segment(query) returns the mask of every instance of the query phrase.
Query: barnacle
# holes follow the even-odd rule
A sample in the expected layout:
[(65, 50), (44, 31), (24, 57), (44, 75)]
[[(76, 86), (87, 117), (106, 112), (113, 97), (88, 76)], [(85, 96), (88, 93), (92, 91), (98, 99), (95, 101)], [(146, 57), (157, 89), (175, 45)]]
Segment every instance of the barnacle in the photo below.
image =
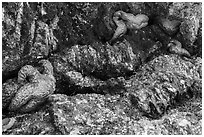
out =
[(53, 68), (51, 64), (48, 60), (42, 60), (38, 63), (41, 63), (44, 68), (42, 75), (37, 69), (30, 65), (25, 65), (27, 66), (22, 67), (18, 74), (18, 83), (23, 85), (23, 86), (19, 88), (19, 89), (12, 100), (9, 106), (9, 110), (12, 111), (28, 112), (31, 111), (36, 108), (39, 104), (44, 102), (47, 96), (53, 93), (55, 89), (55, 79), (53, 75)]

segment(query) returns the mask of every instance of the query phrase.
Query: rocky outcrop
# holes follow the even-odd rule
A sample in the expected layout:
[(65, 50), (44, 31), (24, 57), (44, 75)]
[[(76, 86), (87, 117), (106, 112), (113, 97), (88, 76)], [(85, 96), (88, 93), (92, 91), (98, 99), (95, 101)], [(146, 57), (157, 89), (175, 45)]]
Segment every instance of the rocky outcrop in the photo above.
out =
[[(127, 82), (127, 90), (129, 95), (131, 99), (132, 104), (147, 116), (155, 118), (159, 117), (165, 113), (167, 108), (172, 105), (177, 104), (177, 101), (182, 101), (182, 96), (186, 96), (183, 98), (191, 97), (197, 94), (196, 90), (200, 89), (202, 86), (201, 82), (202, 80), (200, 77), (201, 73), (199, 73), (199, 67), (197, 67), (202, 65), (201, 64), (191, 63), (193, 62), (183, 60), (179, 57), (174, 55), (169, 56), (165, 55), (157, 58), (149, 62), (139, 69), (137, 73)], [(197, 85), (198, 87), (194, 86), (192, 85)], [(201, 93), (201, 90), (198, 91)]]
[(174, 2), (176, 3), (172, 3), (169, 7), (169, 15), (172, 15), (180, 18), (184, 21), (181, 22), (180, 29), (180, 34), (177, 36), (184, 46), (192, 55), (196, 55), (201, 56), (201, 53), (197, 54), (200, 49), (201, 45), (194, 42), (198, 39), (199, 39), (198, 35), (199, 31), (202, 31), (198, 28), (202, 28), (202, 5), (198, 4), (200, 3), (196, 3), (186, 2), (182, 3)]
[[(202, 3), (158, 3), (154, 2), (140, 3), (136, 2), (126, 3), (97, 3), (81, 2), (53, 3), (41, 2), (13, 3), (3, 2), (2, 7), (3, 16), (2, 21), (2, 67), (3, 81), (2, 86), (4, 130), (3, 134), (201, 134), (201, 123), (202, 115), (201, 111), (202, 81), (202, 30), (201, 11)], [(44, 68), (37, 63), (45, 59), (50, 61), (53, 67), (52, 75), (50, 78), (50, 67)], [(23, 115), (11, 110), (24, 110), (28, 113)], [(19, 69), (21, 73), (17, 81)]]
[[(3, 81), (16, 75), (19, 69), (26, 64), (31, 64), (38, 61), (40, 59), (48, 57), (49, 53), (55, 49), (57, 45), (57, 41), (53, 33), (54, 25), (55, 21), (53, 21), (52, 25), (48, 26), (45, 22), (41, 21), (36, 15), (36, 10), (33, 10), (28, 4), (24, 3), (3, 3), (3, 20), (2, 25), (3, 23), (2, 34), (2, 61)], [(37, 6), (37, 3), (33, 5)], [(10, 8), (15, 9), (14, 11)]]

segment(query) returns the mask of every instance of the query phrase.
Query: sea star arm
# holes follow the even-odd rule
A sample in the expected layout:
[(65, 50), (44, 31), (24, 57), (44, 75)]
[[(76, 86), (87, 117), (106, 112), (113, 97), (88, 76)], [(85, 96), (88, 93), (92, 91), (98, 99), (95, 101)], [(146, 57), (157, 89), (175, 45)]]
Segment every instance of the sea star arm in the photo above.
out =
[(27, 77), (29, 81), (30, 82), (35, 82), (38, 78), (40, 73), (39, 73), (37, 69), (36, 69), (30, 65), (25, 65), (27, 66), (22, 67), (18, 73), (18, 82), (21, 83), (25, 82), (26, 80)]

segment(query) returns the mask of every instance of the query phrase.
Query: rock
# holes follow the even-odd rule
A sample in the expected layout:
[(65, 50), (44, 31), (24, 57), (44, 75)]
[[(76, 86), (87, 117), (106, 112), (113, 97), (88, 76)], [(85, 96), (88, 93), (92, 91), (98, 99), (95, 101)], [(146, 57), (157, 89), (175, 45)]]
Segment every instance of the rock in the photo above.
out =
[(93, 20), (93, 30), (96, 35), (97, 39), (101, 40), (103, 42), (109, 41), (112, 37), (112, 36), (114, 33), (114, 28), (116, 28), (116, 27), (113, 21), (112, 16), (113, 15), (115, 11), (114, 12), (114, 7), (118, 5), (111, 3), (104, 4), (103, 3), (101, 4), (100, 5), (97, 10), (98, 10), (97, 14), (96, 19)]
[(98, 11), (97, 9), (100, 4), (100, 3), (79, 2), (73, 2), (75, 3), (70, 2), (66, 3), (60, 2), (61, 3), (56, 3), (44, 2), (43, 5), (44, 9), (47, 14), (42, 17), (42, 18), (47, 20), (48, 23), (53, 20), (56, 16), (60, 19), (59, 20), (57, 24), (57, 28), (54, 34), (58, 40), (58, 49), (57, 51), (63, 50), (65, 48), (69, 48), (74, 45), (77, 44), (86, 44), (91, 42), (95, 40), (94, 35), (92, 31), (93, 25), (93, 19), (97, 17), (96, 15)]
[(34, 58), (44, 58), (48, 56), (50, 52), (54, 51), (53, 50), (56, 46), (55, 38), (52, 31), (47, 24), (41, 21), (34, 21), (32, 25), (33, 28), (30, 29), (34, 32), (31, 32), (31, 41), (27, 42), (29, 43), (26, 48), (28, 49), (24, 49), (28, 52), (28, 55), (32, 56)]
[(67, 56), (66, 54), (65, 56), (59, 55), (55, 55), (51, 60), (53, 64), (54, 68), (55, 76), (57, 80), (56, 87), (57, 91), (54, 92), (57, 93), (63, 93), (69, 95), (75, 94), (78, 93), (93, 93), (91, 92), (102, 94), (109, 93), (113, 93), (115, 92), (111, 90), (115, 88), (122, 90), (120, 89), (124, 89), (122, 87), (120, 78), (117, 78), (109, 79), (106, 81), (101, 80), (93, 76), (87, 76), (82, 73), (79, 72), (81, 71), (74, 70), (68, 61), (70, 61), (66, 58)]
[(128, 6), (127, 10), (128, 9), (130, 9), (130, 12), (136, 15), (139, 14), (143, 14), (147, 15), (150, 19), (150, 20), (157, 16), (166, 16), (168, 13), (168, 7), (169, 3), (167, 2), (129, 2), (125, 4), (129, 5)]
[(165, 32), (166, 33), (170, 36), (171, 36), (175, 35), (179, 30), (179, 27), (181, 23), (179, 20), (171, 20), (167, 18), (163, 18), (161, 17), (157, 19), (159, 25)]
[(26, 114), (16, 115), (10, 118), (11, 119), (15, 119), (15, 123), (11, 128), (6, 130), (7, 131), (2, 132), (3, 135), (53, 135), (60, 134), (60, 132), (56, 130), (52, 123), (52, 120), (49, 114), (48, 110), (48, 106), (44, 106), (46, 107), (43, 107), (37, 112), (29, 114)]
[(194, 44), (198, 36), (198, 32), (200, 27), (201, 29), (202, 19), (202, 4), (200, 3), (190, 3), (192, 2), (178, 3), (176, 2), (169, 6), (169, 14), (180, 18), (184, 21), (181, 22), (180, 29), (180, 34), (177, 36), (181, 42), (184, 47), (185, 48), (189, 51), (191, 55), (194, 55), (198, 53), (199, 52), (197, 52), (201, 45), (196, 45)]
[(55, 79), (53, 76), (53, 69), (51, 63), (47, 60), (42, 60), (38, 63), (42, 63), (42, 65), (44, 68), (42, 74), (35, 68), (29, 65), (22, 67), (18, 74), (18, 83), (22, 85), (21, 86), (18, 90), (15, 95), (12, 99), (11, 104), (10, 102), (9, 109), (10, 111), (27, 112), (34, 110), (38, 105), (43, 103), (50, 94), (54, 93), (55, 87)]
[[(48, 54), (53, 51), (57, 44), (56, 38), (53, 33), (53, 27), (49, 27), (47, 24), (36, 17), (37, 12), (36, 9), (32, 9), (30, 5), (25, 3), (3, 3), (3, 19), (2, 38), (3, 42), (2, 43), (2, 59), (3, 67), (2, 65), (3, 71), (3, 80), (15, 77), (22, 66), (29, 64), (33, 64), (39, 60), (37, 59), (48, 57)], [(34, 3), (33, 6), (37, 6)], [(51, 22), (51, 26), (53, 26), (52, 24)]]
[(2, 11), (3, 9), (3, 14), (2, 25), (3, 23), (2, 30), (2, 64), (3, 78), (8, 75), (11, 71), (13, 71), (17, 68), (18, 68), (21, 63), (19, 59), (20, 59), (20, 53), (22, 53), (22, 49), (23, 47), (20, 43), (21, 32), (20, 31), (21, 29), (22, 17), (23, 3), (4, 3), (3, 6)]
[[(121, 42), (117, 42), (112, 46), (107, 43), (103, 44), (99, 42), (95, 43), (92, 45), (76, 45), (69, 49), (64, 50), (64, 53), (56, 54), (51, 60), (54, 66), (54, 70), (59, 77), (62, 81), (66, 81), (67, 85), (71, 85), (75, 86), (74, 92), (78, 86), (80, 90), (81, 89), (90, 88), (96, 93), (104, 93), (107, 89), (111, 87), (110, 83), (106, 82), (107, 79), (115, 78), (114, 82), (121, 83), (117, 79), (117, 77), (123, 77), (131, 75), (132, 71), (133, 73), (138, 66), (144, 63), (147, 58), (151, 58), (158, 50), (162, 45), (153, 41), (149, 40), (149, 43), (145, 43), (144, 47), (137, 49), (140, 45), (134, 45), (134, 40), (131, 45), (126, 39)], [(117, 85), (116, 83), (112, 85)], [(134, 47), (134, 50), (131, 48)]]
[[(34, 3), (26, 2), (28, 3), (2, 3), (2, 72), (3, 76), (2, 91), (3, 119), (16, 118), (16, 123), (2, 134), (121, 134), (202, 134), (202, 63), (202, 59), (194, 60), (197, 56), (201, 57), (202, 49), (202, 38), (201, 3), (139, 3), (135, 2), (127, 3), (91, 3), (87, 2), (81, 3), (46, 3), (42, 2)], [(51, 88), (50, 92), (39, 94), (41, 95), (34, 94), (34, 98), (26, 92), (21, 92), (20, 96), (25, 93), (32, 100), (27, 102), (26, 99), (15, 104), (25, 103), (28, 108), (34, 109), (32, 105), (39, 101), (43, 104), (38, 107), (38, 112), (34, 111), (28, 111), (28, 114), (22, 115), (15, 112), (6, 111), (9, 105), (15, 97), (16, 93), (24, 86), (29, 83), (23, 76), (20, 83), (15, 78), (22, 67), (26, 65), (33, 66), (37, 74), (47, 70), (35, 65), (42, 58), (49, 59), (54, 67), (54, 78), (57, 80), (44, 85), (50, 84), (57, 88)], [(148, 25), (137, 30), (129, 29), (124, 32), (122, 28), (123, 37), (119, 37), (109, 45), (108, 41), (112, 38), (117, 27), (113, 20), (113, 16), (116, 11), (121, 11), (135, 15), (144, 15), (148, 16)], [(184, 49), (193, 57), (192, 59), (182, 58), (176, 55), (164, 55), (168, 49), (168, 45), (172, 39), (179, 41)], [(54, 93), (64, 93), (65, 95), (50, 95)], [(43, 85), (38, 91), (47, 87)], [(28, 110), (21, 107), (19, 110)], [(176, 45), (174, 42), (169, 45)], [(180, 25), (177, 20), (181, 21)], [(45, 79), (47, 83), (47, 75)], [(48, 105), (46, 101), (50, 101)]]
[(137, 112), (129, 107), (129, 103), (127, 99), (122, 99), (119, 95), (113, 96), (105, 96), (97, 94), (79, 94), (75, 96), (69, 97), (65, 95), (57, 94), (50, 96), (49, 100), (51, 104), (50, 110), (50, 114), (54, 117), (54, 125), (60, 130), (63, 135), (73, 134), (74, 133), (82, 135), (87, 134), (91, 135), (92, 134), (117, 134), (123, 133), (120, 131), (128, 132), (126, 123), (130, 120), (130, 116), (132, 115), (133, 119), (137, 117)]
[[(186, 112), (187, 108), (180, 111), (174, 109), (164, 116), (157, 120), (152, 120), (142, 117), (134, 107), (131, 107), (131, 103), (126, 95), (125, 96), (113, 95), (115, 96), (105, 95), (107, 96), (96, 94), (80, 94), (73, 96), (68, 96), (60, 94), (56, 94), (49, 97), (50, 104), (50, 114), (53, 118), (54, 124), (59, 131), (64, 135), (74, 134), (75, 135), (109, 135), (107, 134), (116, 135), (153, 135), (190, 134), (201, 134), (202, 127), (201, 124), (202, 119), (193, 113), (196, 111)], [(179, 125), (180, 121), (184, 120), (191, 122), (188, 125), (182, 126)]]
[(2, 85), (2, 108), (3, 110), (7, 108), (11, 102), (12, 98), (14, 97), (18, 90), (19, 86), (17, 82), (17, 79), (10, 79), (8, 80), (4, 83)]
[[(129, 83), (127, 87), (127, 91), (129, 92), (130, 99), (133, 105), (146, 115), (146, 116), (154, 118), (158, 118), (162, 116), (166, 111), (167, 107), (175, 104), (179, 101), (182, 101), (182, 96), (186, 96), (187, 94), (191, 94), (189, 89), (193, 84), (194, 82), (200, 79), (200, 75), (196, 69), (197, 68), (195, 64), (189, 61), (183, 61), (180, 57), (171, 55), (165, 55), (154, 59), (146, 64), (137, 71), (136, 75), (131, 78), (127, 83)], [(197, 94), (194, 91), (192, 94), (195, 95)], [(201, 87), (201, 83), (197, 85), (200, 85), (197, 87)]]
[[(169, 117), (166, 117), (164, 118), (162, 123), (165, 130), (163, 130), (163, 133), (167, 134), (178, 135), (188, 135), (193, 133), (196, 134), (200, 134), (201, 132), (201, 119), (197, 119), (198, 117), (193, 114), (189, 112), (173, 110), (169, 115)], [(166, 133), (164, 132), (169, 131)]]

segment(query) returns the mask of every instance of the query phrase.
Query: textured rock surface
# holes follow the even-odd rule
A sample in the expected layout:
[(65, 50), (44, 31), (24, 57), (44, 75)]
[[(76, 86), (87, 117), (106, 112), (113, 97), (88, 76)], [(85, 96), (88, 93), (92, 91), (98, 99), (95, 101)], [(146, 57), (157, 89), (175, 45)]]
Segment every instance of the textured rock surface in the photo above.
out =
[(17, 82), (17, 79), (10, 79), (8, 80), (4, 83), (2, 85), (2, 108), (3, 110), (7, 108), (11, 102), (12, 98), (14, 97), (18, 90), (19, 86)]
[[(30, 2), (24, 3), (8, 3), (4, 2), (2, 6), (2, 72), (3, 76), (2, 91), (3, 115), (2, 119), (7, 118), (14, 118), (16, 121), (12, 127), (6, 130), (3, 134), (201, 134), (202, 124), (202, 91), (202, 47), (202, 18), (201, 11), (202, 3), (195, 3), (149, 2), (145, 3), (141, 2), (121, 3), (91, 3), (87, 2), (73, 3), (69, 2), (63, 3), (50, 3), (42, 2), (34, 3)], [(16, 92), (26, 83), (17, 83), (17, 76), (20, 69), (26, 65), (34, 66), (40, 73), (44, 70), (36, 63), (42, 59), (46, 59), (50, 61), (54, 68), (54, 76), (56, 80), (56, 89), (48, 101), (43, 102), (40, 108), (28, 113), (24, 115), (6, 110)], [(135, 16), (139, 14), (148, 16), (148, 25), (138, 30), (130, 29), (121, 37), (117, 38), (113, 43), (109, 41), (113, 36), (117, 26), (113, 20), (113, 16), (118, 10)], [(182, 44), (173, 49), (168, 45), (173, 40), (178, 41)], [(184, 53), (180, 51), (184, 51), (188, 58), (179, 56)]]
[(95, 92), (100, 93), (104, 93), (99, 89), (105, 90), (105, 89), (109, 83), (109, 81), (106, 82), (108, 79), (127, 76), (134, 72), (137, 67), (143, 63), (144, 63), (147, 58), (153, 55), (153, 53), (158, 51), (162, 44), (149, 40), (149, 44), (145, 52), (141, 50), (144, 48), (138, 49), (134, 47), (135, 51), (134, 52), (132, 46), (140, 47), (136, 45), (131, 45), (126, 39), (121, 42), (117, 42), (112, 46), (107, 43), (103, 44), (98, 42), (91, 45), (78, 45), (74, 46), (70, 49), (66, 49), (63, 54), (56, 55), (50, 60), (53, 64), (55, 72), (60, 75), (61, 75), (61, 79), (74, 86), (81, 88), (92, 88)]
[(52, 120), (49, 114), (49, 112), (46, 106), (45, 105), (42, 109), (37, 112), (33, 113), (13, 116), (14, 117), (11, 117), (16, 119), (16, 121), (12, 127), (4, 132), (2, 133), (5, 135), (52, 135), (61, 133), (57, 131), (56, 131), (52, 123)]
[[(169, 7), (169, 14), (172, 15), (176, 16), (183, 19), (181, 20), (183, 20), (181, 24), (180, 29), (181, 36), (177, 36), (180, 37), (180, 40), (187, 50), (193, 55), (197, 53), (202, 45), (195, 45), (195, 43), (194, 43), (198, 37), (199, 29), (200, 28), (202, 28), (202, 4), (198, 3), (184, 2), (185, 3), (174, 2), (176, 3), (172, 3)], [(199, 54), (197, 55), (201, 56), (201, 54)]]
[[(137, 110), (132, 107), (130, 101), (124, 96), (117, 95), (113, 96), (106, 96), (94, 94), (90, 94), (78, 95), (71, 97), (65, 95), (55, 94), (50, 97), (51, 104), (50, 111), (54, 118), (54, 123), (57, 128), (63, 134), (95, 134), (115, 134), (149, 134), (153, 135), (164, 134), (201, 134), (201, 126), (202, 120), (200, 116), (201, 108), (193, 112), (185, 112), (187, 108), (179, 107), (182, 109), (180, 111), (176, 110), (171, 110), (169, 113), (158, 120), (150, 120), (143, 117), (139, 114)], [(198, 101), (197, 104), (193, 104), (196, 106), (199, 105)]]
[[(152, 117), (158, 117), (166, 111), (167, 106), (174, 104), (179, 100), (182, 100), (182, 95), (186, 96), (190, 96), (194, 95), (193, 90), (189, 90), (195, 82), (200, 88), (202, 87), (201, 80), (199, 72), (199, 67), (190, 61), (186, 61), (182, 60), (179, 56), (171, 55), (165, 55), (157, 58), (149, 62), (139, 69), (137, 73), (128, 81), (126, 86), (131, 88), (127, 88), (128, 92), (130, 93), (130, 97), (133, 104), (141, 110), (146, 115)], [(200, 66), (202, 64), (197, 64)]]
[[(53, 30), (55, 29), (54, 24), (57, 21), (53, 21), (49, 27), (46, 23), (40, 20), (36, 15), (36, 10), (31, 9), (31, 7), (27, 3), (3, 3), (3, 12), (2, 27), (3, 25), (2, 32), (2, 62), (3, 80), (13, 76), (17, 73), (20, 68), (26, 64), (36, 62), (40, 58), (44, 58), (48, 56), (49, 52), (53, 51), (54, 47), (56, 47), (57, 43), (55, 36), (53, 34)], [(33, 4), (33, 5), (37, 6), (37, 3)]]

